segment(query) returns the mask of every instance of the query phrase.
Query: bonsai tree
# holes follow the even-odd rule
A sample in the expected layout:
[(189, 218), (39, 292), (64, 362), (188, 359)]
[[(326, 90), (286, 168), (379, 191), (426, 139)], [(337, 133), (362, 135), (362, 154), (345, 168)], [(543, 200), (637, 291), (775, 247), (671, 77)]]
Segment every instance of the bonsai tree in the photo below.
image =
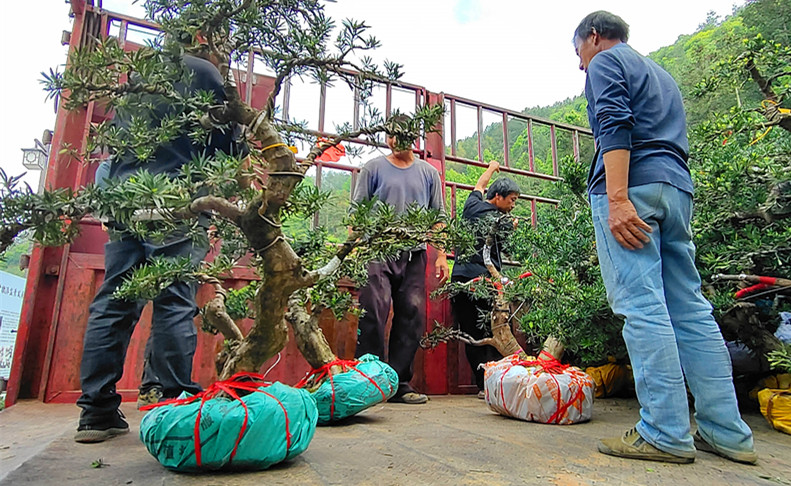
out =
[[(455, 338), (469, 344), (494, 346), (504, 356), (511, 354), (536, 355), (543, 350), (560, 360), (567, 353), (566, 359), (577, 365), (586, 366), (605, 363), (611, 355), (621, 360), (626, 357), (626, 349), (620, 334), (622, 320), (613, 315), (607, 302), (604, 286), (600, 276), (594, 241), (594, 231), (586, 195), (587, 161), (579, 161), (571, 156), (562, 159), (560, 165), (563, 180), (543, 195), (560, 200), (558, 206), (547, 206), (540, 209), (538, 227), (532, 228), (529, 219), (517, 217), (518, 223), (514, 229), (512, 215), (481, 222), (470, 228), (471, 233), (485, 235), (505, 242), (504, 251), (511, 259), (521, 262), (519, 267), (504, 267), (502, 273), (489, 265), (490, 278), (448, 284), (438, 291), (450, 294), (466, 292), (480, 299), (491, 299), (494, 303), (492, 313), (478, 317), (480, 325), (487, 330), (490, 337), (477, 341), (455, 329), (438, 327), (423, 339), (424, 348)], [(523, 348), (513, 334), (514, 329), (525, 333), (527, 350)]]
[[(423, 106), (405, 120), (388, 123), (367, 101), (376, 82), (396, 82), (401, 73), (399, 64), (387, 62), (380, 68), (365, 53), (380, 46), (365, 23), (347, 19), (336, 26), (318, 0), (212, 0), (201, 2), (178, 0), (145, 0), (146, 16), (160, 25), (165, 36), (138, 51), (125, 51), (114, 38), (97, 39), (72, 52), (66, 72), (46, 75), (46, 90), (72, 110), (94, 101), (109, 111), (127, 111), (132, 121), (126, 127), (107, 122), (92, 128), (85, 153), (71, 152), (73, 159), (86, 164), (94, 153), (132, 151), (141, 162), (150, 158), (158, 144), (186, 131), (199, 141), (211, 129), (236, 123), (244, 127), (251, 147), (250, 162), (223, 155), (191, 161), (175, 179), (142, 171), (123, 181), (112, 181), (104, 190), (91, 184), (75, 192), (57, 188), (36, 195), (17, 178), (1, 173), (0, 252), (26, 229), (41, 245), (63, 245), (79, 233), (79, 220), (89, 215), (118, 222), (140, 237), (163, 238), (178, 224), (207, 212), (212, 213), (215, 239), (221, 242), (220, 255), (210, 264), (194, 267), (187, 261), (159, 260), (139, 269), (115, 296), (119, 298), (151, 298), (174, 279), (195, 280), (213, 285), (217, 293), (203, 310), (204, 326), (224, 334), (226, 346), (216, 361), (221, 380), (241, 371), (256, 371), (285, 345), (290, 324), (301, 353), (314, 369), (337, 360), (318, 326), (318, 315), (326, 306), (341, 314), (353, 304), (349, 295), (339, 292), (335, 283), (341, 275), (362, 281), (367, 260), (384, 258), (424, 242), (440, 246), (469, 245), (469, 238), (452, 223), (437, 231), (430, 230), (440, 219), (436, 212), (415, 209), (402, 216), (374, 202), (359, 205), (344, 223), (350, 228), (347, 241), (331, 245), (325, 231), (316, 230), (295, 241), (287, 238), (282, 225), (287, 218), (309, 217), (328, 197), (303, 179), (318, 155), (346, 140), (385, 134), (395, 137), (398, 148), (410, 148), (416, 138), (441, 122), (442, 106)], [(318, 140), (305, 126), (278, 119), (277, 97), (288, 77), (299, 76), (324, 84), (343, 83), (360, 91), (364, 115), (354, 130), (352, 124), (336, 127), (337, 135)], [(219, 59), (229, 101), (219, 105), (208, 93), (185, 94), (176, 87), (187, 76), (168, 61), (183, 55), (184, 42), (201, 35), (207, 42), (186, 50)], [(250, 51), (275, 72), (274, 86), (264, 106), (255, 108), (241, 100), (230, 71), (233, 62), (244, 62)], [(247, 255), (261, 280), (245, 290), (224, 291), (221, 279)], [(152, 129), (136, 122), (135, 114), (154, 109), (145, 96), (155, 93), (181, 109)], [(311, 148), (302, 161), (298, 159), (290, 144), (305, 140)], [(233, 320), (245, 316), (254, 318), (253, 328), (245, 335)]]
[[(716, 284), (708, 287), (718, 321), (726, 339), (741, 341), (759, 356), (781, 350), (782, 344), (774, 335), (779, 323), (778, 311), (791, 309), (789, 280), (791, 263), (791, 162), (788, 153), (791, 146), (791, 111), (788, 106), (788, 96), (791, 89), (791, 47), (758, 34), (744, 40), (736, 53), (721, 60), (712, 67), (711, 74), (696, 86), (695, 96), (704, 96), (723, 91), (757, 93), (763, 101), (743, 104), (737, 98), (729, 112), (715, 114), (695, 128), (691, 133), (692, 169), (698, 190), (696, 201), (696, 216), (693, 222), (698, 250), (698, 264), (704, 279)], [(758, 277), (772, 277), (775, 284), (761, 290), (741, 292), (736, 299), (734, 280), (742, 287), (767, 280)]]

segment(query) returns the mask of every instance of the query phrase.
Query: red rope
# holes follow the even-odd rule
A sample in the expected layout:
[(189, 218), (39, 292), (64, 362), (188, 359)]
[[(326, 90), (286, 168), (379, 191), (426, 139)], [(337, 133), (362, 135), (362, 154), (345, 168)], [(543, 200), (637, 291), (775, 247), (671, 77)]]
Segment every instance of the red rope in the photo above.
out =
[(200, 433), (200, 420), (205, 402), (214, 398), (223, 391), (240, 402), (245, 412), (245, 417), (233, 448), (229, 461), (232, 461), (236, 454), (247, 427), (249, 418), (249, 412), (246, 404), (235, 390), (262, 393), (276, 401), (282, 410), (284, 415), (286, 431), (286, 456), (291, 446), (290, 424), (287, 412), (281, 401), (271, 394), (261, 389), (272, 384), (264, 381), (262, 376), (254, 373), (246, 372), (238, 372), (228, 380), (215, 382), (207, 389), (195, 395), (179, 399), (172, 399), (157, 403), (144, 406), (139, 410), (147, 411), (159, 407), (169, 405), (179, 406), (189, 404), (201, 400), (197, 415), (194, 430), (196, 463), (199, 468), (202, 464)]
[[(388, 396), (375, 381), (369, 376), (355, 367), (361, 362), (358, 360), (345, 360), (337, 359), (309, 372), (301, 381), (294, 386), (298, 388), (304, 388), (312, 377), (317, 376), (316, 381), (319, 381), (328, 376), (330, 380), (330, 384), (332, 393), (331, 397), (330, 420), (332, 420), (334, 416), (335, 390), (333, 376), (330, 371), (333, 366), (341, 366), (342, 372), (346, 372), (350, 370), (354, 370), (374, 385), (381, 394), (384, 400)], [(390, 386), (390, 392), (392, 392), (392, 386)]]
[(335, 391), (334, 385), (333, 376), (332, 374), (329, 374), (330, 383), (332, 394), (331, 399), (330, 420), (332, 420), (334, 416)]
[[(584, 398), (584, 384), (580, 382), (581, 378), (575, 373), (571, 375), (571, 383), (577, 385), (577, 391), (574, 397), (561, 406), (560, 395), (558, 399), (558, 407), (556, 413), (550, 417), (549, 422), (559, 423), (570, 406)], [(555, 380), (557, 384), (557, 379), (555, 379)]]
[(520, 365), (526, 367), (540, 367), (545, 372), (556, 374), (563, 373), (570, 365), (561, 363), (551, 354), (545, 351), (541, 351), (539, 355), (546, 357), (546, 359), (526, 360), (519, 360), (514, 363), (516, 365)]

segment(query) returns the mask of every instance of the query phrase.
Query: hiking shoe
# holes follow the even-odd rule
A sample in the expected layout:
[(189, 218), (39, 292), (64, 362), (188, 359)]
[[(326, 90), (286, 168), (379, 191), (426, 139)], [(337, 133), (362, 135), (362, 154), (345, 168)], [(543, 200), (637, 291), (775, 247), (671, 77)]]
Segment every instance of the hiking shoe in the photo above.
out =
[(710, 443), (703, 439), (699, 432), (696, 431), (693, 436), (694, 444), (697, 450), (712, 453), (733, 461), (741, 463), (754, 465), (757, 461), (758, 457), (755, 451), (751, 451), (747, 452), (730, 450)]
[(479, 390), (478, 395), (477, 393), (477, 398), (480, 399), (485, 399), (485, 391), (483, 390)]
[(423, 404), (428, 401), (428, 397), (424, 394), (419, 393), (413, 391), (392, 397), (387, 401), (394, 403), (417, 404)]
[(129, 426), (120, 410), (110, 423), (94, 424), (80, 424), (74, 437), (75, 442), (82, 443), (95, 443), (104, 441), (129, 432)]
[(138, 394), (137, 402), (137, 406), (138, 410), (145, 406), (160, 403), (163, 399), (163, 392), (161, 388), (157, 387), (152, 387), (145, 392), (141, 391)]
[(605, 439), (600, 440), (598, 444), (598, 451), (605, 454), (618, 457), (683, 464), (692, 463), (695, 457), (683, 457), (674, 455), (660, 450), (655, 447), (644, 440), (637, 431), (636, 428), (632, 428), (621, 437)]

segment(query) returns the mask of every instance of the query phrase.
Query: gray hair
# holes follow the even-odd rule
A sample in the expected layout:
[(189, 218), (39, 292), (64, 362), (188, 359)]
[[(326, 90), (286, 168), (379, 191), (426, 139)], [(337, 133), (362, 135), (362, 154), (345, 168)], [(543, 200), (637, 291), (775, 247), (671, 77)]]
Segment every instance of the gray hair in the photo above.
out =
[(621, 17), (606, 11), (600, 10), (587, 15), (580, 23), (575, 31), (575, 38), (584, 41), (595, 31), (600, 34), (602, 38), (610, 40), (617, 39), (623, 42), (627, 42), (629, 37), (629, 26)]

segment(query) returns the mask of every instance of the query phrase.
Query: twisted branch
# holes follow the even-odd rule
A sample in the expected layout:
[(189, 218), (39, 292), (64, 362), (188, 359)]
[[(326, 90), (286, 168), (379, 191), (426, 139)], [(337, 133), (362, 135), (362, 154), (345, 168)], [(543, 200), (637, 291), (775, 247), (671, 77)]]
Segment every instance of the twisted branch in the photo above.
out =
[(215, 296), (203, 307), (203, 317), (205, 321), (219, 331), (226, 339), (240, 341), (244, 339), (244, 335), (227, 312), (225, 305), (226, 291), (221, 285), (221, 281), (213, 277), (205, 276), (200, 282), (212, 285), (215, 291)]

